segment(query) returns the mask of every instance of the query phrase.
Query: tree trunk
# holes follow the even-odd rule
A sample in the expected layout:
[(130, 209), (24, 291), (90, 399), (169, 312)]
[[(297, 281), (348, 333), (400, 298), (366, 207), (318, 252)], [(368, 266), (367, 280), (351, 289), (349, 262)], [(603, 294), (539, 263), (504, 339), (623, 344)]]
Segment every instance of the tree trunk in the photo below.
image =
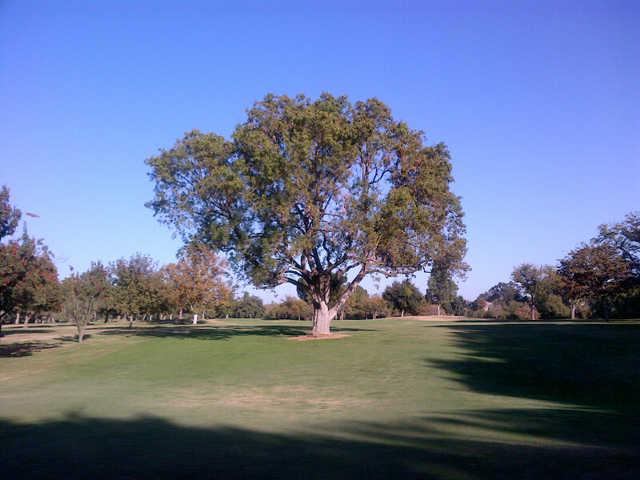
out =
[(336, 312), (329, 309), (327, 303), (322, 302), (318, 306), (314, 305), (313, 323), (311, 335), (316, 336), (330, 335), (330, 326), (331, 322), (335, 316)]
[(78, 341), (81, 345), (83, 342), (84, 332), (84, 328), (79, 326), (77, 327), (78, 333)]
[(404, 316), (404, 310), (405, 309), (401, 310), (401, 318), (405, 317)]
[(197, 325), (198, 319), (198, 314), (193, 314), (193, 318), (192, 323), (193, 325)]
[(437, 316), (440, 316), (440, 308), (441, 308), (439, 304), (437, 306)]
[(181, 308), (179, 311), (179, 320), (182, 321), (183, 319), (183, 311)]
[(576, 306), (577, 305), (573, 304), (571, 306), (571, 320), (575, 320)]
[(532, 304), (530, 308), (531, 320), (535, 320), (535, 306), (533, 305)]
[(20, 312), (18, 312), (16, 314), (15, 323), (17, 326), (20, 322)]
[(131, 315), (129, 317), (129, 327), (127, 327), (131, 329), (133, 327), (134, 317), (135, 316)]

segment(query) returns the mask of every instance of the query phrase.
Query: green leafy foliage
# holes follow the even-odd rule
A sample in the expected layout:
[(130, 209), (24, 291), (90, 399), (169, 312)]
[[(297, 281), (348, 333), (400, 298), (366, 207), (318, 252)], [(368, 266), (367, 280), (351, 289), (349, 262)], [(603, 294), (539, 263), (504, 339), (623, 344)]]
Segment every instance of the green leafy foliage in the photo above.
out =
[(265, 313), (265, 308), (262, 300), (257, 296), (244, 292), (243, 296), (236, 300), (233, 304), (233, 311), (232, 315), (237, 318), (262, 318)]
[(77, 336), (79, 344), (83, 342), (84, 335), (86, 327), (96, 316), (98, 311), (105, 303), (111, 287), (107, 268), (99, 262), (96, 262), (91, 265), (90, 269), (81, 274), (73, 273), (62, 282), (62, 290), (64, 295), (63, 308), (66, 317), (74, 323), (77, 329)]
[(460, 313), (460, 302), (457, 294), (458, 288), (453, 278), (453, 274), (446, 264), (440, 262), (436, 262), (431, 270), (425, 297), (428, 302), (438, 306), (438, 314), (441, 306), (448, 313), (453, 313), (455, 308)]
[(605, 317), (609, 316), (613, 299), (622, 292), (626, 283), (632, 276), (632, 264), (619, 253), (615, 246), (608, 243), (586, 244), (570, 252), (565, 258), (560, 261), (559, 273), (564, 282), (565, 289), (568, 297), (574, 303), (584, 299), (589, 299), (596, 302), (601, 312)]
[(18, 225), (18, 223), (21, 217), (21, 211), (10, 204), (10, 190), (5, 186), (0, 187), (0, 240), (14, 233)]
[(405, 280), (401, 282), (394, 282), (384, 290), (382, 297), (391, 307), (403, 316), (406, 313), (413, 315), (417, 315), (419, 313), (424, 301), (423, 296), (415, 285), (409, 280)]
[(0, 245), (0, 318), (9, 313), (18, 313), (26, 315), (25, 321), (39, 313), (58, 309), (60, 301), (60, 291), (57, 270), (53, 262), (51, 253), (43, 242), (29, 236), (26, 231), (18, 240), (13, 240), (4, 245)]

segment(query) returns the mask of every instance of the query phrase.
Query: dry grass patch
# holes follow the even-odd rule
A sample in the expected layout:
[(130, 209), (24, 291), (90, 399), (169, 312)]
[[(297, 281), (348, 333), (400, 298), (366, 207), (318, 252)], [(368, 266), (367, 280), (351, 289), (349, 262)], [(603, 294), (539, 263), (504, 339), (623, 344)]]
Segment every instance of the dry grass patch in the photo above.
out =
[(289, 340), (298, 341), (304, 341), (325, 340), (338, 339), (348, 337), (351, 335), (339, 333), (334, 333), (332, 334), (315, 336), (311, 335), (304, 335), (289, 337)]
[(281, 407), (288, 409), (295, 407), (305, 408), (336, 409), (359, 407), (371, 403), (371, 400), (327, 395), (312, 388), (304, 386), (277, 386), (268, 388), (247, 388), (242, 390), (224, 391), (217, 393), (201, 393), (186, 389), (174, 390), (169, 400), (162, 402), (176, 408), (193, 408), (216, 407), (256, 410), (261, 410)]

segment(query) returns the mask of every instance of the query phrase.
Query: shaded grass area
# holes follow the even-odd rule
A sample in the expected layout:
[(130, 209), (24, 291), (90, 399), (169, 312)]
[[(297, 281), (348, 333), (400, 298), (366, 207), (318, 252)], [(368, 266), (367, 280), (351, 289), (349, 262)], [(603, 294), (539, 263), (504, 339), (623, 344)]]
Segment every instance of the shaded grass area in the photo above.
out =
[(622, 412), (638, 410), (640, 398), (640, 326), (635, 324), (604, 325), (600, 324), (541, 324), (508, 324), (504, 325), (460, 325), (434, 326), (430, 328), (443, 328), (453, 333), (455, 344), (465, 352), (460, 358), (430, 360), (431, 364), (451, 373), (452, 377), (478, 392), (546, 400)]
[(28, 358), (0, 358), (0, 463), (5, 474), (18, 478), (483, 478), (551, 478), (628, 479), (640, 477), (640, 362), (638, 356), (639, 324), (428, 323), (407, 320), (339, 321), (336, 329), (351, 336), (331, 342), (290, 342), (288, 338), (307, 333), (308, 324), (300, 322), (231, 321), (201, 326), (138, 326), (132, 329), (115, 326), (102, 332), (94, 331), (91, 340), (81, 347), (70, 342), (60, 348), (37, 352)]
[(56, 348), (58, 345), (40, 341), (35, 341), (33, 342), (25, 342), (0, 345), (0, 357), (21, 357), (33, 355), (33, 353), (52, 348)]
[[(289, 337), (307, 335), (310, 330), (301, 326), (279, 325), (250, 325), (248, 326), (201, 326), (196, 328), (184, 327), (163, 327), (111, 328), (102, 333), (106, 335), (117, 335), (151, 337), (160, 337), (181, 338), (211, 340), (226, 340), (241, 336), (280, 336)], [(359, 332), (370, 330), (365, 328), (357, 328), (340, 327), (331, 329), (333, 333)]]
[[(3, 472), (21, 478), (288, 478), (488, 478), (624, 478), (631, 479), (638, 466), (638, 458), (628, 453), (615, 453), (593, 448), (553, 448), (450, 438), (434, 435), (428, 422), (415, 422), (411, 425), (363, 424), (342, 427), (357, 432), (358, 438), (349, 439), (314, 433), (270, 433), (231, 427), (205, 428), (179, 426), (163, 419), (149, 417), (129, 420), (110, 420), (70, 416), (66, 419), (23, 426), (5, 422), (0, 423), (1, 438), (11, 454), (4, 448)], [(16, 437), (24, 440), (18, 445), (14, 442)]]

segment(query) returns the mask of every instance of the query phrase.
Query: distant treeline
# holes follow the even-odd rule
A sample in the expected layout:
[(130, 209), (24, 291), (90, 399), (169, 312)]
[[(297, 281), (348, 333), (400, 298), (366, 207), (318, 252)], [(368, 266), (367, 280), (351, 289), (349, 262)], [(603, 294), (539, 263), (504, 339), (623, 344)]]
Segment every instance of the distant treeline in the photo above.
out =
[(468, 307), (467, 316), (506, 319), (572, 318), (640, 318), (640, 213), (630, 213), (619, 223), (600, 225), (597, 236), (573, 249), (555, 265), (538, 266), (526, 263), (515, 268), (509, 281), (499, 283), (480, 295)]

